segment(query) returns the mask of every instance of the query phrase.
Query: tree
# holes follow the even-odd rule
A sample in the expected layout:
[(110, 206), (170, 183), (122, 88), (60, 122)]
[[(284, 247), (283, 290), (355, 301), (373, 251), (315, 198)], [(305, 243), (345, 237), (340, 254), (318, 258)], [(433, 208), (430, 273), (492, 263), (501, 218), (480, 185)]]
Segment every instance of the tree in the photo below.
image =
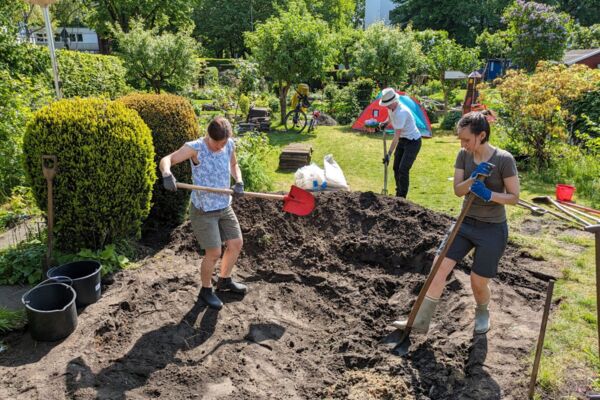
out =
[(398, 85), (406, 81), (411, 70), (419, 64), (423, 57), (419, 45), (410, 33), (402, 32), (398, 27), (389, 27), (380, 22), (370, 26), (366, 29), (362, 38), (356, 45), (353, 55), (354, 59), (354, 67), (358, 75), (373, 79), (383, 88), (393, 84)]
[(62, 27), (86, 26), (90, 23), (89, 19), (91, 15), (92, 11), (91, 12), (92, 5), (89, 0), (61, 0), (50, 6), (50, 11), (55, 22), (57, 26)]
[(600, 0), (549, 0), (542, 2), (551, 5), (556, 6), (558, 10), (567, 13), (581, 25), (588, 26), (600, 23)]
[(561, 60), (567, 45), (568, 34), (567, 27), (570, 21), (568, 14), (556, 12), (554, 8), (540, 3), (517, 0), (504, 11), (503, 18), (507, 25), (512, 45), (510, 53), (513, 62), (529, 71), (533, 71), (540, 60)]
[(600, 84), (600, 70), (591, 69), (584, 65), (576, 64), (569, 66), (542, 61), (538, 65), (535, 73), (531, 74), (521, 70), (510, 70), (497, 87), (504, 105), (505, 115), (502, 123), (508, 128), (507, 133), (511, 141), (523, 149), (524, 153), (532, 156), (534, 164), (541, 171), (562, 158), (560, 143), (565, 143), (568, 137), (567, 123), (574, 120), (567, 106), (584, 94), (596, 90)]
[(237, 57), (243, 54), (247, 49), (244, 43), (244, 32), (253, 31), (255, 26), (263, 22), (276, 12), (275, 6), (279, 4), (283, 5), (284, 0), (222, 0), (218, 1), (212, 0), (199, 0), (197, 5), (194, 9), (192, 17), (195, 24), (193, 36), (202, 41), (204, 47), (217, 57)]
[(305, 1), (310, 11), (314, 12), (318, 16), (329, 24), (335, 30), (350, 26), (352, 24), (352, 20), (355, 16), (356, 4), (356, 0), (315, 0), (311, 1)]
[(158, 94), (166, 86), (176, 90), (184, 88), (193, 82), (198, 76), (197, 44), (189, 35), (189, 30), (176, 33), (165, 32), (159, 35), (157, 27), (151, 30), (144, 30), (143, 22), (138, 20), (131, 23), (131, 28), (129, 32), (125, 32), (119, 28), (115, 29), (114, 33), (119, 42), (118, 52), (125, 62), (130, 79), (142, 87), (146, 86), (151, 88)]
[(511, 39), (508, 31), (498, 31), (494, 33), (490, 33), (486, 28), (477, 38), (476, 43), (479, 47), (481, 52), (481, 56), (483, 59), (496, 58), (507, 58), (511, 48)]
[(431, 74), (441, 81), (444, 98), (444, 109), (448, 111), (448, 100), (451, 90), (457, 85), (457, 81), (450, 81), (445, 79), (445, 72), (451, 70), (456, 70), (464, 72), (468, 74), (480, 65), (479, 54), (479, 50), (475, 48), (465, 48), (451, 39), (445, 39), (434, 46), (431, 50), (427, 57), (428, 59), (429, 70)]
[(266, 76), (276, 82), (278, 86), (281, 116), (282, 122), (286, 114), (286, 102), (287, 94), (291, 85), (323, 76), (325, 71), (332, 64), (334, 51), (331, 42), (331, 36), (326, 23), (310, 14), (303, 3), (290, 3), (289, 11), (279, 11), (279, 15), (267, 19), (264, 23), (257, 26), (255, 32), (245, 32), (245, 38), (246, 46), (251, 50), (252, 58), (258, 63), (261, 70)]
[(90, 16), (90, 22), (100, 36), (105, 37), (109, 37), (112, 32), (112, 27), (119, 26), (123, 32), (127, 33), (130, 29), (130, 21), (137, 20), (143, 20), (145, 29), (152, 29), (156, 27), (172, 31), (177, 31), (191, 27), (192, 2), (188, 0), (171, 0), (167, 1), (157, 0), (98, 0), (93, 2), (92, 12)]
[(410, 25), (406, 30), (412, 33), (421, 46), (423, 54), (427, 55), (435, 45), (447, 39), (448, 39), (448, 31), (439, 30), (425, 29), (426, 30), (413, 31)]
[(355, 44), (360, 41), (363, 35), (363, 31), (359, 29), (355, 29), (350, 27), (345, 27), (337, 31), (332, 33), (333, 44), (336, 49), (336, 57), (335, 64), (342, 64), (346, 67), (349, 68), (353, 62), (353, 56)]
[(486, 28), (495, 31), (501, 27), (500, 17), (504, 9), (512, 0), (479, 0), (473, 1), (451, 0), (393, 0), (399, 5), (392, 13), (391, 18), (393, 23), (403, 25), (412, 22), (415, 28), (419, 30), (430, 29), (448, 31), (450, 38), (454, 39), (459, 43), (465, 45), (474, 45), (475, 37)]
[(588, 27), (580, 25), (576, 23), (569, 28), (568, 48), (573, 49), (585, 49), (596, 48), (600, 47), (600, 24), (596, 24)]

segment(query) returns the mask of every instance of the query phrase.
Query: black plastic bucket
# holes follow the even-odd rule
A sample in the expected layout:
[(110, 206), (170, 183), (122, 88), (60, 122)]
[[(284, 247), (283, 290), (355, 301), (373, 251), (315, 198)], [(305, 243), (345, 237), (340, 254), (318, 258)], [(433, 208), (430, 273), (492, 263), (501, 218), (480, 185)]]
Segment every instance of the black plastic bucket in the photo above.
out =
[(59, 279), (70, 281), (70, 279), (62, 277), (57, 277), (43, 282), (26, 292), (22, 297), (22, 301), (26, 309), (30, 333), (33, 339), (40, 341), (56, 341), (64, 338), (71, 334), (75, 329), (77, 325), (77, 312), (75, 304), (77, 295), (74, 289), (65, 283), (54, 281)]
[(73, 281), (73, 287), (77, 294), (76, 304), (78, 308), (95, 302), (101, 297), (101, 263), (91, 260), (85, 260), (68, 263), (57, 267), (50, 268), (47, 273), (47, 277), (51, 278), (59, 276), (65, 276), (69, 278)]

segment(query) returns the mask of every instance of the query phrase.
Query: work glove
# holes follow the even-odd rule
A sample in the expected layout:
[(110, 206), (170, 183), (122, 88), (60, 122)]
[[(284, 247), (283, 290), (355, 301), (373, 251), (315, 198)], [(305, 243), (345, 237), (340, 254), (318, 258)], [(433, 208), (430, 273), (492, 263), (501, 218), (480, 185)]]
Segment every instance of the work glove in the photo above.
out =
[(383, 163), (384, 165), (388, 165), (390, 160), (390, 155), (388, 154), (386, 154), (383, 159)]
[(380, 122), (378, 126), (380, 130), (384, 130), (386, 128), (388, 123), (386, 122)]
[(232, 197), (233, 195), (234, 199), (238, 199), (244, 196), (244, 183), (242, 182), (237, 182), (232, 186), (233, 192)]
[(478, 164), (476, 168), (470, 176), (471, 179), (477, 179), (478, 175), (482, 175), (487, 177), (490, 176), (492, 170), (494, 166), (493, 164), (487, 162), (483, 162), (479, 164)]
[(170, 174), (166, 176), (163, 176), (163, 185), (166, 190), (175, 192), (176, 190), (177, 192), (177, 188), (176, 184), (177, 182), (175, 178), (172, 174)]
[(486, 187), (484, 183), (478, 180), (477, 180), (471, 185), (470, 190), (472, 193), (486, 202), (490, 202), (492, 195), (492, 191)]

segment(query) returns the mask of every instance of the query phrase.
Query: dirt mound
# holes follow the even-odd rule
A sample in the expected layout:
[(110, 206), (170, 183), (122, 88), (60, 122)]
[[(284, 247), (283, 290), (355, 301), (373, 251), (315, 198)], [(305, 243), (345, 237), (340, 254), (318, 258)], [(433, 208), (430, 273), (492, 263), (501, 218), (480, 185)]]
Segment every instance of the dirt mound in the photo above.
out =
[(551, 269), (544, 261), (534, 260), (511, 245), (502, 261), (499, 278), (493, 282), (492, 329), (486, 336), (472, 336), (474, 307), (470, 290), (467, 264), (461, 264), (452, 275), (428, 337), (413, 334), (411, 352), (407, 358), (394, 357), (379, 342), (389, 331), (387, 324), (401, 314), (407, 315), (429, 270), (436, 249), (451, 223), (451, 218), (398, 199), (366, 193), (340, 193), (319, 193), (315, 212), (307, 218), (282, 213), (280, 203), (245, 198), (234, 205), (246, 240), (236, 273), (251, 289), (245, 297), (223, 293), (224, 309), (217, 313), (205, 307), (198, 299), (200, 257), (188, 222), (173, 232), (169, 245), (147, 260), (140, 269), (121, 272), (106, 290), (101, 300), (80, 313), (78, 330), (61, 343), (33, 343), (28, 335), (12, 334), (5, 339), (10, 349), (0, 355), (0, 398), (62, 397), (84, 399), (166, 398), (247, 399), (269, 398), (283, 399), (348, 398), (381, 399), (524, 399), (527, 379), (527, 357), (539, 328), (543, 292)]

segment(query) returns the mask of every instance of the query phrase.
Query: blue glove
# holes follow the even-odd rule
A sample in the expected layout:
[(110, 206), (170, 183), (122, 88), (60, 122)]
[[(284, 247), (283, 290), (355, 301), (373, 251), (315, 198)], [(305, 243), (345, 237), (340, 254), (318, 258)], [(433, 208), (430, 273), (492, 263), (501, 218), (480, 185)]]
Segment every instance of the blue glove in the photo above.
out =
[(487, 176), (485, 177), (490, 176), (492, 170), (494, 166), (493, 164), (487, 162), (483, 162), (479, 164), (478, 164), (476, 168), (470, 176), (471, 179), (477, 179), (477, 176), (480, 175)]
[(492, 195), (492, 191), (486, 187), (484, 183), (478, 180), (477, 180), (471, 185), (470, 190), (472, 193), (486, 202), (490, 202)]

